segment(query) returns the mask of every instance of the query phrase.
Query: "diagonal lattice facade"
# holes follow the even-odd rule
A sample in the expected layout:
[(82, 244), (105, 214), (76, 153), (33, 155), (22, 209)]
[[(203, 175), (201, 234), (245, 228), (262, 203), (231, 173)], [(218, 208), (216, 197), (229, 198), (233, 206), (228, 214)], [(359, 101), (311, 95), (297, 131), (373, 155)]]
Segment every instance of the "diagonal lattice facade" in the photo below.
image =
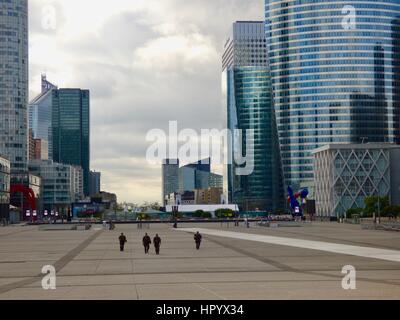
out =
[(331, 145), (318, 149), (314, 151), (315, 161), (314, 167), (315, 181), (315, 192), (317, 211), (317, 215), (323, 217), (337, 217), (344, 216), (349, 208), (364, 208), (365, 198), (371, 196), (391, 196), (391, 159), (390, 154), (392, 148), (386, 147), (372, 146), (368, 145)]

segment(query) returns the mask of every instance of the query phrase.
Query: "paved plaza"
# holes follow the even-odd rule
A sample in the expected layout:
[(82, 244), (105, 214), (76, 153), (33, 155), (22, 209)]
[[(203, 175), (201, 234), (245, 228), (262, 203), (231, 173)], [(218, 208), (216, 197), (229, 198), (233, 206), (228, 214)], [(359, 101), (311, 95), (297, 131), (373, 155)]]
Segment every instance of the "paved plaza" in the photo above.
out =
[[(400, 299), (400, 233), (368, 230), (361, 230), (360, 226), (331, 223), (315, 223), (297, 227), (270, 228), (260, 227), (248, 228), (217, 223), (213, 224), (180, 224), (178, 230), (172, 229), (170, 224), (151, 225), (149, 229), (138, 230), (136, 225), (117, 225), (114, 231), (100, 230), (100, 226), (88, 231), (41, 231), (35, 226), (0, 228), (0, 299), (92, 299), (171, 300), (180, 299), (217, 300), (314, 299)], [(155, 255), (153, 246), (149, 255), (145, 255), (141, 240), (146, 231), (153, 238), (157, 232), (163, 240), (160, 256)], [(53, 265), (57, 271), (56, 290), (44, 290), (41, 284), (43, 276), (41, 270), (44, 265)], [(342, 286), (342, 268), (347, 265), (354, 266), (357, 272), (357, 290), (344, 290)], [(203, 243), (200, 251), (196, 251), (192, 233), (199, 229), (203, 234)], [(123, 231), (128, 239), (126, 252), (119, 252), (118, 237)]]

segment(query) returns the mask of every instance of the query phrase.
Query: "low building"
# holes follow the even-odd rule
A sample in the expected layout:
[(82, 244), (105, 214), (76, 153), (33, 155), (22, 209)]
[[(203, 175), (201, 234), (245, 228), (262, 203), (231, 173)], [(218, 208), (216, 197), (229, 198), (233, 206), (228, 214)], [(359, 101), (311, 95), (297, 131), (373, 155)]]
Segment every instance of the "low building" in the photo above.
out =
[(196, 197), (196, 201), (195, 199), (196, 204), (221, 204), (223, 199), (222, 197), (223, 195), (223, 188), (210, 188), (206, 189), (200, 189), (195, 191)]
[(51, 160), (35, 160), (30, 162), (29, 167), (30, 172), (34, 173), (42, 178), (42, 187), (43, 193), (40, 208), (43, 210), (51, 211), (52, 210), (57, 211), (61, 214), (68, 215), (71, 211), (71, 204), (83, 198), (83, 171), (81, 167), (74, 166), (56, 163)]
[[(20, 213), (19, 220), (24, 220), (27, 218), (26, 214), (27, 210), (31, 211), (38, 208), (40, 204), (42, 193), (42, 181), (40, 176), (31, 173), (25, 172), (27, 173), (12, 173), (10, 176), (10, 204), (18, 209), (19, 213)], [(12, 189), (16, 190), (14, 193)]]
[(4, 220), (9, 221), (10, 196), (10, 162), (6, 158), (0, 157), (0, 221)]
[(316, 211), (317, 216), (327, 219), (336, 219), (342, 216), (345, 216), (347, 211), (352, 208), (365, 208), (365, 199), (370, 196), (374, 196), (389, 197), (392, 204), (395, 205), (400, 204), (400, 146), (391, 144), (372, 144), (333, 144), (322, 147), (313, 151), (314, 157), (314, 169), (315, 189)]
[(178, 212), (181, 213), (193, 213), (200, 210), (211, 213), (215, 218), (215, 213), (217, 210), (224, 209), (228, 209), (233, 211), (234, 212), (239, 212), (239, 207), (236, 205), (229, 205), (219, 204), (217, 205), (178, 205), (180, 206), (168, 205), (166, 207), (166, 211), (167, 213), (171, 213), (175, 212), (176, 207), (178, 207)]
[(116, 194), (102, 191), (102, 192), (99, 193), (91, 197), (91, 202), (96, 203), (100, 203), (104, 204), (107, 209), (109, 209), (114, 210), (117, 206), (118, 202), (117, 201), (117, 196)]
[(182, 193), (173, 193), (167, 196), (165, 200), (166, 205), (192, 205), (196, 204), (196, 195), (195, 191), (186, 191)]

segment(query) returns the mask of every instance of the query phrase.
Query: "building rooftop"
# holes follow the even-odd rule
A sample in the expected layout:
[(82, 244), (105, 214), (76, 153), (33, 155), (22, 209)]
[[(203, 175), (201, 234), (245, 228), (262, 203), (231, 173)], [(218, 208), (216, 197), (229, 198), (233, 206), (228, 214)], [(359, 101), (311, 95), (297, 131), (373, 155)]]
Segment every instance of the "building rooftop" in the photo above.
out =
[(329, 144), (319, 148), (313, 150), (312, 153), (313, 154), (329, 150), (342, 149), (350, 149), (348, 150), (357, 149), (395, 149), (399, 148), (400, 150), (400, 145), (389, 143), (366, 143), (362, 144)]

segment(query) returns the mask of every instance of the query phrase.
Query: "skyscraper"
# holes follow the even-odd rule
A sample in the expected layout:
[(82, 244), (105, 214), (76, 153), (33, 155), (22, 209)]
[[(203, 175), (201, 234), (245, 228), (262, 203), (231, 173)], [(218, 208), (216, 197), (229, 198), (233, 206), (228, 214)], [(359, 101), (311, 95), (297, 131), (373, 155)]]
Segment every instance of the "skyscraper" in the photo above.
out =
[(28, 132), (27, 111), (28, 89), (28, 0), (10, 0), (0, 2), (0, 107), (0, 154), (6, 157), (11, 161), (11, 172), (26, 172), (28, 159)]
[(88, 90), (74, 89), (60, 89), (56, 90), (52, 90), (52, 156), (54, 161), (58, 163), (79, 166), (83, 169), (84, 192), (85, 196), (89, 195), (90, 154), (90, 94)]
[[(242, 210), (252, 211), (256, 209), (274, 211), (284, 207), (284, 199), (279, 148), (274, 111), (272, 101), (270, 75), (268, 64), (267, 49), (264, 22), (237, 22), (233, 24), (233, 29), (229, 38), (226, 42), (223, 57), (223, 90), (226, 95), (226, 103), (227, 127), (232, 131), (236, 129), (242, 130), (244, 138), (252, 129), (254, 133), (254, 171), (250, 175), (244, 176), (238, 175), (236, 171), (237, 165), (228, 165), (227, 172), (229, 201), (239, 205)], [(231, 154), (239, 152), (237, 146), (232, 142)], [(246, 150), (246, 140), (244, 139), (241, 146), (242, 150)]]
[(101, 173), (99, 172), (94, 171), (90, 171), (90, 177), (89, 190), (89, 194), (90, 196), (94, 196), (100, 194), (101, 188)]
[(52, 131), (51, 125), (52, 119), (52, 102), (53, 100), (51, 91), (58, 88), (47, 80), (45, 75), (42, 75), (42, 79), (41, 84), (42, 89), (41, 93), (30, 102), (29, 107), (29, 127), (33, 132), (34, 139), (39, 139), (47, 142), (49, 150), (48, 151), (50, 160), (52, 157), (52, 137), (51, 139)]
[(400, 91), (399, 80), (400, 60), (398, 54), (400, 31), (399, 25), (400, 9), (399, 2), (394, 0), (336, 1), (311, 0), (293, 1), (266, 1), (266, 30), (275, 106), (285, 180), (287, 185), (298, 186), (313, 180), (313, 165), (312, 150), (331, 143), (400, 142)]
[(173, 193), (178, 192), (179, 186), (179, 160), (177, 159), (166, 159), (163, 164), (162, 167), (162, 196), (163, 198), (162, 202), (164, 206), (166, 200), (165, 200), (167, 196)]
[(198, 171), (202, 171), (210, 173), (211, 171), (211, 158), (206, 158), (208, 159), (204, 159), (197, 162), (186, 165), (183, 167), (192, 168)]

